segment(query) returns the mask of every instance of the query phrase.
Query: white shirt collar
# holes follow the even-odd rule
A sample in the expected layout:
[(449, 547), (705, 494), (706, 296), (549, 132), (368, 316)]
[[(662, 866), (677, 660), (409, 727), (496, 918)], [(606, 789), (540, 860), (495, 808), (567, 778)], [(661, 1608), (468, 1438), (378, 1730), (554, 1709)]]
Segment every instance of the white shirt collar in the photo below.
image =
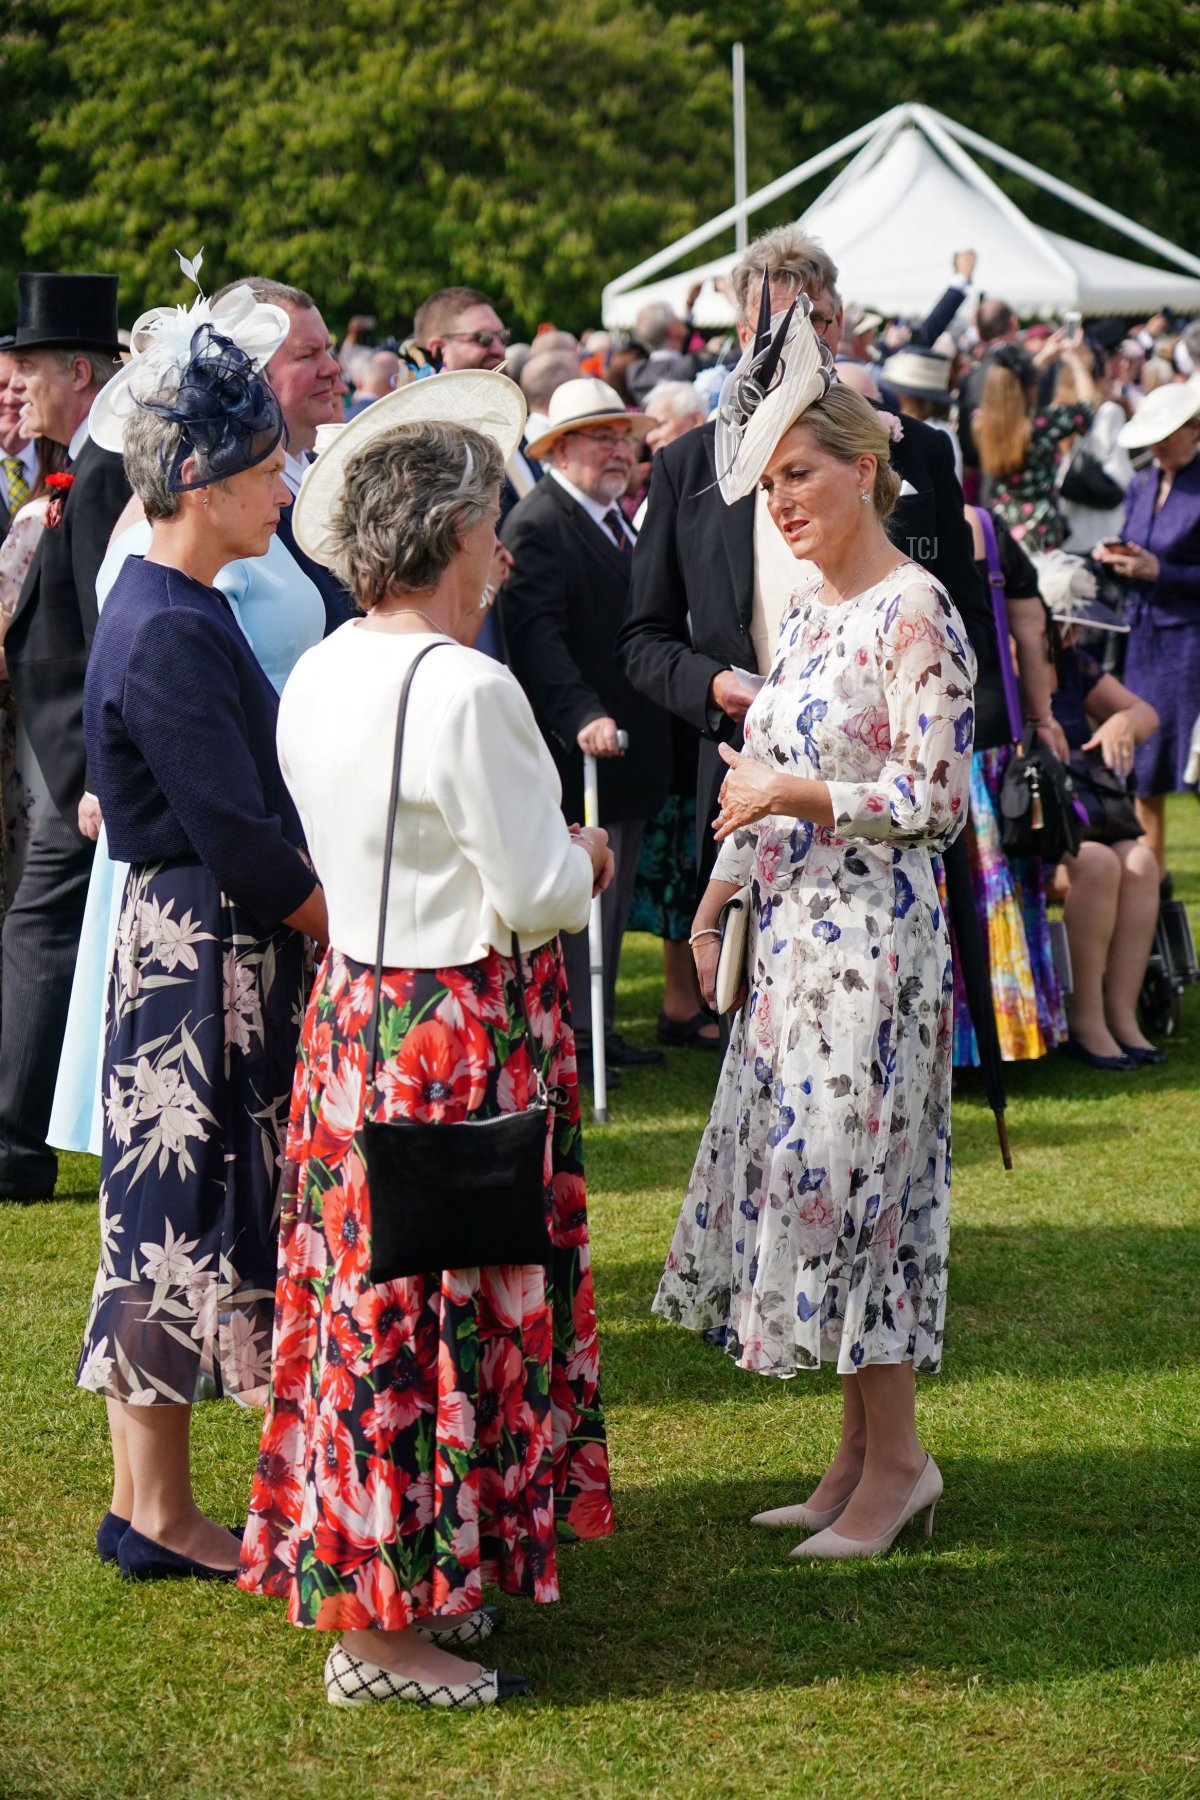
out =
[(36, 480), (38, 464), (38, 451), (36, 441), (31, 439), (26, 442), (15, 455), (22, 465), (28, 484), (32, 487)]
[(564, 476), (559, 469), (553, 467), (550, 471), (551, 476), (570, 494), (593, 521), (611, 537), (611, 533), (605, 521), (614, 507), (621, 519), (622, 526), (631, 544), (635, 541), (633, 534), (629, 529), (617, 502), (602, 503), (579, 489)]
[(71, 438), (67, 448), (68, 457), (72, 464), (76, 460), (88, 438), (88, 420), (86, 415), (79, 424)]
[(285, 452), (285, 461), (282, 478), (294, 498), (298, 493), (302, 480), (310, 464), (308, 455), (305, 451), (296, 456), (290, 452)]

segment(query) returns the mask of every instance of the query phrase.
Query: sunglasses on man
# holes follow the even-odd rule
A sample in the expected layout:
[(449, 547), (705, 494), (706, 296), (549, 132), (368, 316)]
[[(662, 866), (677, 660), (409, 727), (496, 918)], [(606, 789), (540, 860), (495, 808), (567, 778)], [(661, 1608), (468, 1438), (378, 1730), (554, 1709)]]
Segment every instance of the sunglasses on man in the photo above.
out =
[(458, 338), (471, 341), (483, 349), (495, 342), (506, 348), (512, 339), (511, 331), (506, 328), (495, 330), (452, 331), (441, 334), (444, 339)]

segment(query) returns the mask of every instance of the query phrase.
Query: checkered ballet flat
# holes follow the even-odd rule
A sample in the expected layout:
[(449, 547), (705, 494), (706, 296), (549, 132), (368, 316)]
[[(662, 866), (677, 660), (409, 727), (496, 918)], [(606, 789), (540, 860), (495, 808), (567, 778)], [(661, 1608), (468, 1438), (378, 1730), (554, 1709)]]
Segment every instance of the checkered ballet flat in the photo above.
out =
[(503, 1607), (484, 1605), (471, 1613), (462, 1615), (450, 1630), (436, 1631), (417, 1626), (418, 1635), (429, 1642), (448, 1649), (470, 1648), (487, 1640), (505, 1624), (505, 1613)]
[(496, 1670), (483, 1670), (475, 1680), (461, 1683), (432, 1683), (404, 1677), (353, 1656), (339, 1644), (329, 1651), (324, 1670), (327, 1699), (332, 1706), (351, 1707), (396, 1700), (446, 1709), (465, 1709), (494, 1704), (528, 1691), (532, 1685), (526, 1678)]

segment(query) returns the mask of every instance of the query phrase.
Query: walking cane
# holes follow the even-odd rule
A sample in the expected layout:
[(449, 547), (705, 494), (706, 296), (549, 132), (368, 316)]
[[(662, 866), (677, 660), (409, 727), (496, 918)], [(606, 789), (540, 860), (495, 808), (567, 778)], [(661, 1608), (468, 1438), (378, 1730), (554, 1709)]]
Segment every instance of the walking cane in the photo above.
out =
[[(593, 1118), (599, 1124), (608, 1124), (604, 1005), (604, 963), (601, 895), (593, 896), (589, 921), (589, 966), (591, 1005), (593, 1080)], [(589, 827), (599, 827), (598, 781), (596, 757), (584, 752), (584, 824)], [(617, 731), (618, 748), (623, 752), (628, 746), (628, 733)]]

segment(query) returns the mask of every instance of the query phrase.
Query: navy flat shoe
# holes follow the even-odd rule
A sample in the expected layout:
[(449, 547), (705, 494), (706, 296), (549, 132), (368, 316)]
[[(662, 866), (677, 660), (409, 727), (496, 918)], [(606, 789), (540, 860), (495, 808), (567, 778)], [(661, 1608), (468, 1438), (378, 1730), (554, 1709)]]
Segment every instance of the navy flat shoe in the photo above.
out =
[(1136, 1065), (1143, 1066), (1157, 1066), (1165, 1063), (1167, 1059), (1165, 1054), (1160, 1048), (1153, 1046), (1129, 1046), (1121, 1044), (1122, 1053)]
[(1138, 1066), (1131, 1056), (1124, 1054), (1119, 1057), (1103, 1057), (1091, 1052), (1074, 1035), (1069, 1035), (1060, 1048), (1066, 1053), (1087, 1066), (1103, 1071), (1124, 1072), (1132, 1071)]
[(210, 1566), (175, 1552), (140, 1533), (130, 1526), (121, 1538), (117, 1558), (121, 1573), (126, 1579), (172, 1579), (191, 1578), (234, 1582), (238, 1572), (236, 1567), (227, 1569)]
[(129, 1530), (130, 1522), (117, 1516), (111, 1510), (106, 1513), (96, 1533), (96, 1549), (101, 1564), (112, 1564), (117, 1562), (119, 1546), (125, 1534)]

